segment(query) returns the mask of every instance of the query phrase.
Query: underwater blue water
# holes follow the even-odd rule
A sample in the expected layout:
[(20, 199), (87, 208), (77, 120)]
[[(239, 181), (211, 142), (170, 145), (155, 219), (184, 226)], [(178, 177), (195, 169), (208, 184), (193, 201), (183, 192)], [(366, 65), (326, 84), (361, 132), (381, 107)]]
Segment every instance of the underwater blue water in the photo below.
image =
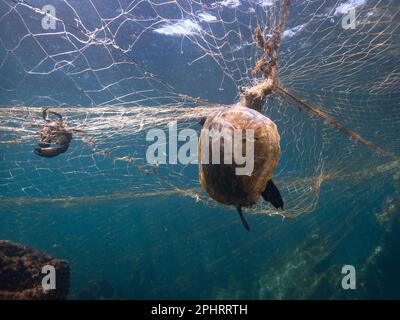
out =
[[(381, 299), (400, 298), (399, 261), (399, 219), (397, 215), (386, 224), (379, 224), (375, 215), (385, 210), (385, 199), (399, 196), (391, 173), (364, 178), (361, 183), (347, 182), (345, 178), (322, 183), (317, 206), (313, 212), (294, 219), (284, 219), (279, 216), (245, 215), (252, 229), (249, 233), (244, 230), (234, 208), (208, 205), (190, 198), (174, 194), (167, 195), (159, 194), (135, 198), (97, 199), (91, 196), (127, 192), (134, 179), (144, 179), (136, 169), (98, 157), (94, 168), (91, 152), (81, 141), (74, 140), (69, 147), (82, 155), (75, 158), (65, 154), (53, 159), (39, 159), (31, 151), (36, 145), (34, 140), (20, 145), (3, 145), (0, 151), (2, 176), (0, 214), (0, 238), (15, 241), (49, 253), (70, 263), (71, 271), (70, 298), (85, 299), (354, 299), (362, 298)], [(238, 91), (232, 84), (226, 86), (224, 91), (215, 90), (221, 83), (221, 70), (213, 70), (211, 65), (202, 61), (190, 68), (185, 66), (202, 52), (188, 42), (181, 43), (180, 39), (155, 35), (143, 37), (132, 58), (184, 93), (196, 97), (204, 97), (216, 103), (234, 103)], [(47, 96), (71, 106), (91, 106), (71, 81), (58, 72), (30, 82), (16, 97), (13, 92), (4, 92), (0, 97), (1, 104), (7, 106), (14, 100), (36, 105), (34, 97)], [(26, 192), (20, 188), (8, 189), (8, 171), (17, 162), (22, 168), (13, 178), (25, 185), (30, 180), (37, 190), (27, 190), (32, 203), (8, 203), (7, 198), (26, 196)], [(356, 290), (343, 290), (341, 268), (346, 264), (355, 265), (358, 274)], [(17, 62), (10, 60), (9, 74), (0, 77), (3, 88), (10, 84), (10, 77), (20, 71)], [(57, 167), (62, 167), (65, 172), (86, 168), (79, 178), (82, 184), (59, 173)], [(193, 165), (184, 172), (194, 182), (193, 187), (198, 187), (197, 166)], [(105, 57), (96, 50), (91, 56), (94, 69)], [(124, 82), (118, 90), (124, 93), (141, 84)], [(287, 133), (282, 135), (282, 144), (286, 144), (290, 134), (282, 120), (277, 126)], [(109, 174), (105, 180), (98, 171), (114, 169), (115, 183)], [(296, 156), (295, 150), (289, 150), (281, 156), (284, 160)], [(122, 74), (110, 74), (109, 77), (129, 77), (129, 70), (121, 69)], [(87, 200), (77, 201), (64, 196), (88, 196)], [(119, 144), (131, 148), (130, 137), (126, 137)], [(311, 144), (316, 137), (304, 135), (304, 141)], [(33, 200), (38, 199), (64, 198), (58, 202)], [(152, 187), (143, 184), (141, 192), (152, 191)], [(99, 95), (98, 102), (106, 101), (108, 97)], [(293, 110), (293, 117), (307, 117), (298, 113)], [(382, 251), (378, 256), (372, 255), (377, 248)], [(43, 104), (52, 104), (52, 100), (44, 99)], [(24, 57), (24, 63), (29, 64), (29, 55)], [(104, 142), (104, 146), (112, 147), (114, 143)], [(144, 156), (144, 149), (134, 151)], [(325, 157), (335, 157), (334, 150)], [(89, 76), (86, 85), (91, 86)], [(267, 115), (274, 119), (275, 113)], [(45, 168), (55, 169), (53, 173)]]
[[(324, 208), (307, 217), (292, 221), (274, 217), (246, 217), (252, 228), (250, 233), (244, 232), (234, 210), (208, 207), (194, 204), (191, 199), (170, 196), (124, 201), (89, 202), (83, 205), (31, 204), (28, 211), (22, 206), (3, 206), (0, 227), (1, 237), (32, 246), (69, 261), (71, 268), (71, 297), (87, 299), (96, 298), (147, 298), (151, 299), (190, 298), (324, 298), (398, 298), (397, 258), (398, 223), (389, 233), (383, 233), (369, 212), (380, 211), (379, 201), (371, 201), (362, 213), (346, 222), (346, 214)], [(351, 264), (361, 269), (371, 250), (378, 241), (384, 248), (386, 253), (369, 269), (362, 281), (366, 287), (352, 292), (345, 292), (340, 287), (341, 276), (340, 272), (342, 264)], [(307, 296), (302, 293), (321, 277), (319, 285)], [(379, 192), (376, 197), (384, 196), (385, 192)], [(327, 236), (336, 231), (332, 240)], [(343, 212), (350, 209), (343, 207)]]

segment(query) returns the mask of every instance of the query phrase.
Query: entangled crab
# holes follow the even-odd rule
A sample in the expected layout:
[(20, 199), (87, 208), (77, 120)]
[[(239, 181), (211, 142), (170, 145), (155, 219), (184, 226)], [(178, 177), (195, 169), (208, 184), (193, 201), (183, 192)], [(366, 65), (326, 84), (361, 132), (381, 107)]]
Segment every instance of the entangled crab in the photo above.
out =
[[(39, 128), (38, 132), (40, 139), (38, 143), (39, 147), (34, 149), (34, 153), (40, 156), (48, 158), (54, 157), (58, 155), (67, 151), (70, 143), (72, 139), (72, 133), (80, 130), (68, 128), (65, 121), (63, 119), (62, 115), (58, 113), (45, 108), (42, 112), (43, 119), (47, 123)], [(54, 115), (58, 117), (58, 119), (53, 120), (49, 118), (50, 114)], [(58, 145), (53, 147), (52, 144)]]

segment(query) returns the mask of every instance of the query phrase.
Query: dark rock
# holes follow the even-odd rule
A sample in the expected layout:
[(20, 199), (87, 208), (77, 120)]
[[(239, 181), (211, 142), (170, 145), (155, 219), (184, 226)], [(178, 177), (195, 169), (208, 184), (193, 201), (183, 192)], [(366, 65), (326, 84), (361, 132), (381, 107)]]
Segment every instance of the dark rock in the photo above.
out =
[[(68, 262), (55, 258), (49, 255), (9, 241), (4, 240), (0, 240), (0, 299), (20, 299), (24, 300), (29, 299), (42, 299), (46, 300), (59, 299), (66, 299), (69, 291), (69, 282), (70, 272)], [(50, 265), (54, 267), (56, 271), (56, 289), (44, 291), (42, 287), (42, 279), (47, 275), (42, 273), (42, 268), (46, 265)]]

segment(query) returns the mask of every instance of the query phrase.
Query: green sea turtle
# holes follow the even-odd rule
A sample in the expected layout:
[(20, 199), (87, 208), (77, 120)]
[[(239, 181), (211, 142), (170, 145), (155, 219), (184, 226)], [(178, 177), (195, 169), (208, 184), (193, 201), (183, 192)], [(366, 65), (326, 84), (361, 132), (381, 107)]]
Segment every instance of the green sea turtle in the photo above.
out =
[[(239, 103), (214, 113), (202, 120), (203, 127), (199, 142), (199, 177), (201, 185), (212, 198), (221, 203), (236, 206), (244, 227), (249, 231), (249, 226), (242, 214), (242, 207), (250, 207), (258, 202), (260, 195), (277, 208), (283, 208), (283, 202), (279, 191), (271, 179), (279, 160), (280, 152), (280, 136), (275, 123), (257, 111), (244, 106)], [(252, 172), (244, 175), (238, 175), (236, 169), (244, 166), (236, 163), (234, 156), (231, 164), (224, 160), (224, 149), (229, 146), (225, 144), (225, 135), (234, 141), (233, 146), (238, 142), (234, 138), (234, 133), (239, 130), (241, 139), (242, 155), (246, 153), (246, 144), (254, 142), (253, 168)], [(224, 138), (220, 137), (220, 144), (212, 143), (216, 133), (224, 133)], [(247, 128), (253, 131), (253, 139), (249, 140), (244, 133)], [(219, 164), (212, 160), (212, 153), (219, 151)], [(204, 157), (208, 146), (208, 155)], [(203, 160), (208, 158), (208, 162)]]

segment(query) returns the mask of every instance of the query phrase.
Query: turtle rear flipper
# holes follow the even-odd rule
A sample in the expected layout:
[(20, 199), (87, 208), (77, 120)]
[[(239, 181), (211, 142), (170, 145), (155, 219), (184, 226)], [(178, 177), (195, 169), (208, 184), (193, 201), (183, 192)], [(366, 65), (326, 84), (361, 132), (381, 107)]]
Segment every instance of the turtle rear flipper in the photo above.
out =
[(276, 208), (282, 208), (283, 210), (283, 206), (284, 204), (281, 195), (278, 189), (271, 179), (267, 183), (265, 190), (261, 194), (265, 201), (269, 202)]
[(242, 212), (242, 208), (241, 207), (237, 207), (237, 210), (239, 214), (241, 221), (244, 227), (247, 231), (250, 231), (250, 229), (249, 225), (245, 219)]

